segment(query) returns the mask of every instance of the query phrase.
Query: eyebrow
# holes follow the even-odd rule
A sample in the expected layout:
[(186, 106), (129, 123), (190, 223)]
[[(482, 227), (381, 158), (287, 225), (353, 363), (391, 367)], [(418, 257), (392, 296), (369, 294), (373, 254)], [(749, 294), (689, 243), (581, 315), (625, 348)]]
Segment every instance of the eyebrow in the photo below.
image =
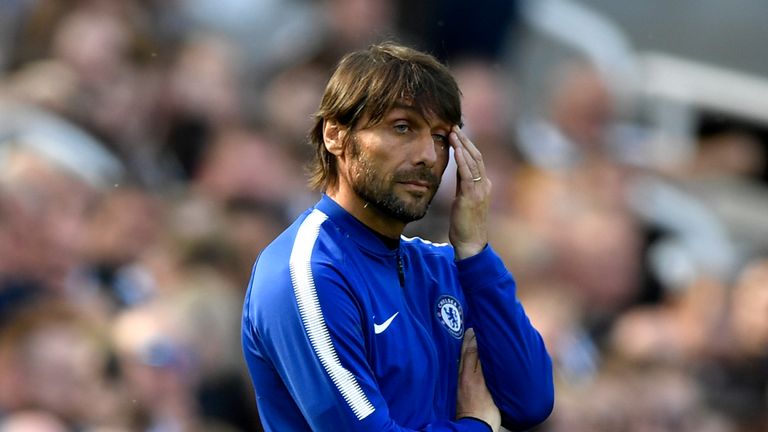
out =
[(397, 109), (401, 109), (410, 112), (419, 116), (430, 128), (441, 127), (445, 127), (450, 130), (450, 122), (439, 118), (435, 118), (438, 120), (434, 123), (430, 123), (424, 114), (413, 106), (399, 101), (393, 104), (390, 111)]

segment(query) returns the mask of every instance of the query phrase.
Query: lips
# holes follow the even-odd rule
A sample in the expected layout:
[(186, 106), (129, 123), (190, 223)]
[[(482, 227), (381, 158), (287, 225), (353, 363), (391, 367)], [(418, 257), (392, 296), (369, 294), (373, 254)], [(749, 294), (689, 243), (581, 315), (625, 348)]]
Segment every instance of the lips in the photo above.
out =
[(414, 180), (402, 182), (401, 183), (409, 185), (419, 186), (420, 187), (429, 188), (433, 186), (430, 182), (426, 181)]

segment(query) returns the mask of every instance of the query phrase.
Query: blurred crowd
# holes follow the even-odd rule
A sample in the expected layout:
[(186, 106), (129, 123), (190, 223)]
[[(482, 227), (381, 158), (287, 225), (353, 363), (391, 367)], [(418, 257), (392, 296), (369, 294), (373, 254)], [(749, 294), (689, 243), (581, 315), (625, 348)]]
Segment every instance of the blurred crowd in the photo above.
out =
[[(557, 394), (554, 415), (537, 430), (548, 432), (765, 432), (768, 428), (768, 161), (766, 136), (737, 123), (712, 122), (697, 129), (693, 151), (683, 159), (659, 156), (664, 138), (651, 129), (613, 80), (583, 57), (566, 55), (539, 76), (536, 110), (524, 97), (521, 3), (511, 1), (263, 0), (3, 0), (0, 4), (0, 432), (260, 431), (254, 396), (240, 355), (239, 330), (241, 306), (252, 263), (265, 245), (318, 196), (307, 189), (303, 167), (310, 154), (305, 138), (333, 63), (346, 51), (391, 38), (431, 52), (449, 64), (462, 88), (466, 130), (483, 153), (494, 188), (492, 242), (516, 277), (520, 296), (555, 360)], [(445, 242), (453, 183), (450, 166), (428, 217), (409, 228), (410, 234)]]

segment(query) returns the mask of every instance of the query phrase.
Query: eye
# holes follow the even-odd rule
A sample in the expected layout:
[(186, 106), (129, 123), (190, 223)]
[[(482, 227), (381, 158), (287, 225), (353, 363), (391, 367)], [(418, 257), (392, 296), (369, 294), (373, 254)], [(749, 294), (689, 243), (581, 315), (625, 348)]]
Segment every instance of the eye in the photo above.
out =
[(435, 142), (435, 143), (439, 143), (444, 145), (447, 141), (447, 136), (442, 134), (432, 134), (432, 137)]
[(410, 127), (408, 124), (404, 123), (398, 123), (393, 126), (394, 130), (399, 134), (404, 134), (410, 131)]
[(434, 133), (436, 134), (432, 134), (433, 142), (434, 142), (436, 146), (439, 146), (440, 151), (444, 150), (448, 148), (448, 136), (440, 133)]

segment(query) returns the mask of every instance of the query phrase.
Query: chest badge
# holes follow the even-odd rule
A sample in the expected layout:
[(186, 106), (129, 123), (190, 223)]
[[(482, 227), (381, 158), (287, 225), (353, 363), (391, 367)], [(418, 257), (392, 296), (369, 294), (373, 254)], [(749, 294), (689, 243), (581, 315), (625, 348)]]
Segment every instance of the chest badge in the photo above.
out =
[(464, 330), (463, 315), (462, 308), (458, 300), (451, 296), (445, 295), (439, 297), (435, 305), (435, 310), (436, 318), (449, 333), (455, 338), (459, 339), (463, 337)]

